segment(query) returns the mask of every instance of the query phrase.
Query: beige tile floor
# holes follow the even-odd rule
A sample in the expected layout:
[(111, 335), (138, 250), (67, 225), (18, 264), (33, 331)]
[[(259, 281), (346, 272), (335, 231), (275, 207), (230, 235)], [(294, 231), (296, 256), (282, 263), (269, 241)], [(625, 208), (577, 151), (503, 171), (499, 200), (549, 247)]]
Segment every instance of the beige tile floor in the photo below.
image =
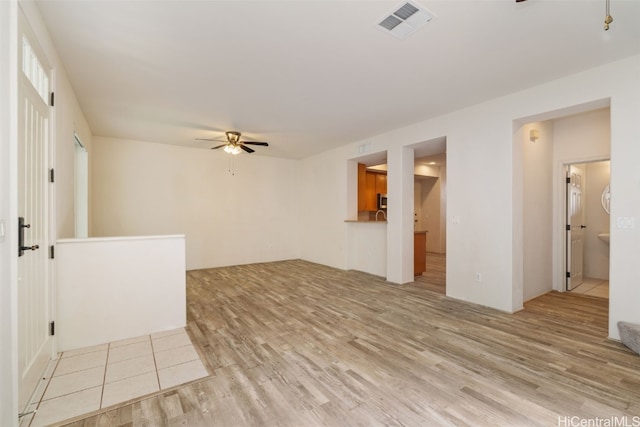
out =
[(570, 292), (579, 293), (592, 296), (609, 299), (609, 281), (607, 280), (588, 278), (584, 278), (583, 283)]
[(24, 417), (19, 425), (35, 427), (47, 425), (67, 419), (191, 381), (208, 375), (185, 330), (183, 328), (62, 353), (50, 365), (36, 393), (37, 398), (27, 412), (37, 409), (35, 413)]

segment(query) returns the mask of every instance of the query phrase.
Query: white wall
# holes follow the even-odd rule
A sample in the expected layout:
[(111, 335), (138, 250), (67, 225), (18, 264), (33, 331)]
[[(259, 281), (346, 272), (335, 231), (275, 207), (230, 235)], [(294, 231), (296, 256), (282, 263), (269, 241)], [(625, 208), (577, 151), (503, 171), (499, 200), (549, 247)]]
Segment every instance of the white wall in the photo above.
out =
[[(491, 251), (486, 250), (485, 245), (499, 243), (505, 225), (510, 223), (510, 180), (511, 151), (499, 143), (500, 138), (492, 136), (496, 133), (511, 142), (511, 120), (507, 120), (504, 125), (489, 126), (489, 136), (483, 136), (492, 111), (499, 107), (476, 109), (442, 117), (382, 135), (303, 160), (303, 170), (312, 167), (334, 168), (345, 163), (347, 159), (358, 157), (358, 146), (364, 142), (371, 143), (372, 153), (388, 150), (390, 154), (403, 146), (430, 140), (447, 135), (447, 207), (450, 216), (460, 216), (460, 224), (447, 224), (447, 262), (448, 266), (447, 285), (449, 295), (491, 306), (497, 306), (505, 310), (511, 310), (511, 290), (503, 287), (510, 282), (510, 269), (501, 267), (506, 261), (510, 267), (511, 245), (502, 242)], [(341, 224), (318, 218), (317, 227), (306, 227), (307, 232), (302, 245), (303, 258), (318, 262), (324, 262), (307, 249), (309, 243), (323, 235), (334, 233)], [(405, 221), (408, 229), (408, 237), (403, 236), (402, 247), (404, 254), (412, 254), (413, 244), (413, 211), (409, 209), (409, 221)], [(341, 241), (335, 241), (322, 248), (322, 253), (335, 253), (340, 251)], [(344, 202), (338, 199), (328, 215), (344, 213)], [(395, 255), (397, 262), (413, 262), (396, 249), (395, 254), (388, 254), (388, 262)], [(333, 187), (326, 186), (323, 191), (327, 193), (338, 192), (345, 184), (344, 180)], [(485, 281), (483, 286), (478, 286), (474, 279), (477, 271), (482, 272)], [(396, 194), (395, 199), (399, 208), (404, 205), (397, 199), (403, 192), (401, 188), (394, 192), (390, 189), (389, 194)], [(402, 172), (390, 165), (388, 175), (390, 184), (394, 174)], [(455, 252), (450, 252), (451, 237), (459, 243)], [(489, 140), (487, 144), (476, 143), (479, 134)], [(469, 117), (467, 122), (460, 125), (457, 116)], [(391, 230), (391, 236), (397, 238), (403, 230)], [(390, 205), (388, 218), (393, 219), (393, 211)], [(501, 211), (496, 211), (495, 206), (506, 207)], [(413, 191), (406, 196), (413, 199)], [(395, 200), (390, 197), (390, 204)], [(493, 166), (487, 167), (486, 162)]]
[(440, 205), (439, 228), (440, 237), (439, 238), (438, 247), (434, 248), (434, 252), (444, 254), (446, 253), (447, 229), (447, 170), (445, 165), (440, 167)]
[[(640, 55), (559, 79), (536, 87), (364, 140), (303, 160), (303, 170), (309, 168), (336, 170), (343, 168), (347, 160), (358, 157), (358, 147), (363, 143), (371, 144), (372, 152), (390, 150), (443, 136), (447, 137), (447, 295), (507, 311), (513, 311), (521, 308), (523, 297), (522, 272), (523, 268), (522, 201), (516, 197), (523, 192), (521, 139), (514, 139), (514, 121), (532, 122), (550, 119), (574, 109), (583, 111), (606, 105), (603, 100), (610, 99), (611, 109), (612, 211), (612, 221), (618, 216), (637, 217), (640, 213), (640, 168), (636, 167), (640, 154), (640, 129), (637, 125), (637, 117), (640, 110), (640, 89), (637, 77), (640, 73)], [(640, 322), (640, 311), (634, 301), (640, 301), (640, 265), (633, 259), (639, 248), (640, 236), (636, 229), (611, 229), (611, 290), (610, 335), (616, 338), (615, 321), (620, 320)], [(339, 255), (348, 244), (340, 238), (344, 223), (338, 219), (344, 216), (346, 201), (336, 198), (322, 217), (314, 217), (313, 226), (305, 221), (302, 248), (303, 258), (332, 265), (340, 265)], [(341, 194), (347, 183), (334, 181), (320, 184), (317, 192), (324, 194)], [(312, 242), (325, 241), (325, 245), (308, 250)], [(483, 282), (475, 282), (475, 272), (482, 272)], [(405, 249), (412, 245), (410, 237), (402, 242)], [(312, 185), (308, 175), (303, 178), (303, 186)], [(322, 238), (327, 235), (339, 237), (329, 242)], [(389, 181), (394, 172), (389, 168)], [(453, 225), (453, 217), (460, 220)]]
[(584, 161), (608, 159), (610, 153), (611, 141), (610, 108), (601, 108), (553, 120), (553, 160), (555, 164), (568, 163), (578, 163)]
[[(553, 121), (548, 121), (525, 124), (520, 131), (523, 156), (523, 267), (523, 294), (524, 302), (552, 290), (553, 279), (552, 272), (553, 261), (552, 257), (553, 241), (553, 187), (552, 183), (553, 133)], [(530, 140), (530, 130), (538, 130), (539, 138), (535, 142)]]
[[(347, 229), (351, 223), (344, 223), (345, 219), (355, 219), (357, 215), (357, 174), (352, 173), (357, 170), (357, 162), (347, 162), (346, 150), (341, 155), (342, 147), (328, 152), (319, 154), (308, 159), (300, 161), (300, 181), (302, 190), (300, 194), (300, 216), (302, 223), (300, 238), (300, 257), (306, 260), (342, 269), (349, 268), (347, 263), (348, 256)], [(375, 275), (377, 272), (364, 270)], [(352, 203), (347, 203), (348, 198)]]
[[(387, 226), (385, 222), (351, 222), (347, 224), (347, 269), (367, 272), (382, 277), (386, 277), (387, 273)], [(380, 220), (384, 219), (380, 216)]]
[(387, 227), (387, 280), (393, 283), (402, 284), (414, 281), (414, 176), (415, 154), (414, 150), (406, 147), (398, 146), (388, 150), (387, 198), (388, 202), (387, 215), (388, 222)]
[[(93, 230), (91, 235), (96, 237), (115, 236), (186, 234), (187, 269), (192, 269), (299, 258), (300, 193), (310, 190), (299, 185), (299, 161), (261, 156), (257, 154), (232, 157), (220, 150), (198, 149), (144, 142), (94, 137), (92, 175)], [(316, 201), (311, 208), (322, 212), (326, 207)], [(331, 178), (331, 174), (324, 172), (317, 175), (317, 179)], [(235, 175), (229, 172), (230, 160), (234, 161)]]
[[(56, 195), (56, 208), (57, 238), (68, 238), (75, 237), (75, 152), (74, 132), (78, 134), (87, 151), (89, 160), (89, 168), (91, 168), (92, 150), (92, 135), (88, 125), (77, 101), (72, 88), (67, 78), (59, 70), (56, 74), (56, 95), (55, 106), (56, 128), (55, 140), (56, 144), (55, 167), (56, 183), (55, 187)], [(91, 205), (89, 205), (89, 231), (91, 228)], [(89, 181), (89, 194), (91, 191), (91, 185)]]
[[(637, 79), (640, 74), (640, 61), (637, 56), (623, 62), (624, 66), (617, 69), (616, 73), (610, 76), (617, 90), (613, 91), (611, 105), (611, 184), (612, 188), (611, 211), (610, 278), (609, 335), (618, 339), (617, 321), (640, 323), (640, 312), (638, 305), (640, 298), (640, 265), (637, 261), (637, 255), (640, 251), (640, 169), (637, 162), (640, 157), (640, 127), (638, 121), (640, 110), (640, 84)], [(635, 223), (635, 228), (617, 228), (618, 218), (631, 218)]]
[(610, 229), (610, 217), (602, 207), (601, 198), (603, 189), (609, 184), (610, 176), (610, 161), (590, 163), (586, 164), (585, 202), (586, 220), (587, 228), (585, 231), (585, 246), (584, 273), (585, 277), (607, 280), (609, 279), (609, 245), (596, 236), (600, 233), (609, 233)]
[(59, 315), (57, 323), (59, 351), (65, 351), (186, 327), (186, 300), (185, 245), (184, 236), (145, 236), (143, 237), (91, 239), (64, 239), (57, 242), (57, 267), (58, 286), (56, 299)]

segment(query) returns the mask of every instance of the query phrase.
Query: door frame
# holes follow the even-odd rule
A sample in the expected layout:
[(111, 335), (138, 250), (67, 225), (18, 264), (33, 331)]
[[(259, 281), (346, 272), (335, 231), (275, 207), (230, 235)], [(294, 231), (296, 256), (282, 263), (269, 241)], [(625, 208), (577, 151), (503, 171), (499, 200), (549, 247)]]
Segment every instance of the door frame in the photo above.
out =
[[(19, 61), (23, 34), (27, 36), (32, 49), (36, 51), (39, 59), (49, 70), (49, 95), (56, 91), (56, 71), (51, 60), (47, 54), (29, 18), (30, 14), (18, 2), (16, 14), (15, 41), (16, 53), (14, 66), (16, 74), (15, 87), (16, 105), (16, 113), (13, 119), (17, 128), (21, 126), (20, 95), (19, 87), (21, 79), (22, 67)], [(19, 413), (23, 412), (32, 402), (38, 389), (38, 383), (23, 407), (19, 407), (20, 397), (19, 346), (19, 331), (17, 306), (19, 306), (18, 295), (18, 258), (16, 249), (14, 256), (15, 260), (15, 274), (16, 286), (15, 301), (16, 307), (14, 328), (16, 336), (15, 345), (16, 361), (15, 365), (16, 377), (15, 402)], [(46, 235), (48, 246), (40, 249), (49, 253), (51, 245), (55, 244), (57, 231), (56, 220), (56, 204), (55, 179), (48, 180), (47, 194), (45, 206), (47, 221)], [(56, 147), (56, 110), (47, 99), (46, 103), (48, 107), (48, 143), (46, 160), (47, 164), (47, 175), (50, 170), (55, 170)], [(48, 294), (45, 298), (48, 302), (49, 320), (55, 322), (57, 316), (56, 311), (55, 260), (47, 255), (47, 266), (46, 271), (48, 283)], [(15, 229), (17, 230), (17, 219), (19, 207), (19, 179), (18, 154), (19, 150), (18, 129), (16, 129), (15, 137), (12, 142), (15, 152), (15, 179), (14, 185), (15, 198), (12, 213), (15, 217)], [(56, 357), (57, 351), (57, 339), (55, 335), (49, 337), (48, 350), (50, 360)], [(17, 240), (13, 250), (17, 247)]]
[(17, 134), (18, 128), (17, 115), (18, 39), (17, 35), (18, 9), (17, 0), (0, 1), (0, 77), (1, 90), (5, 95), (0, 98), (0, 171), (0, 196), (3, 202), (0, 206), (0, 219), (3, 223), (4, 231), (0, 237), (0, 334), (3, 338), (3, 344), (0, 350), (0, 425), (18, 425), (18, 387), (17, 300), (17, 235), (18, 220), (17, 215)]
[(554, 229), (558, 231), (554, 235), (557, 240), (554, 246), (558, 250), (554, 256), (554, 278), (553, 289), (560, 292), (567, 292), (567, 280), (566, 276), (568, 259), (567, 236), (566, 226), (567, 212), (567, 205), (566, 201), (567, 195), (566, 172), (571, 165), (593, 163), (605, 161), (610, 161), (611, 170), (613, 170), (613, 164), (610, 156), (596, 156), (577, 158), (559, 160), (555, 169), (554, 167), (554, 188), (556, 204), (554, 215)]

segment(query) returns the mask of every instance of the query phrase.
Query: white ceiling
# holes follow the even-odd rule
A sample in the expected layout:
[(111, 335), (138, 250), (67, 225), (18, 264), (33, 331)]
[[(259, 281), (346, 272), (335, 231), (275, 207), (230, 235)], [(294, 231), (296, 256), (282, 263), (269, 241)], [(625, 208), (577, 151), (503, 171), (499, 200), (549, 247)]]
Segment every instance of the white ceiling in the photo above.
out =
[(217, 138), (226, 130), (239, 130), (247, 140), (270, 141), (271, 148), (256, 147), (257, 155), (301, 158), (586, 69), (640, 53), (640, 0), (611, 0), (612, 30), (603, 31), (605, 0), (529, 0), (518, 4), (513, 0), (474, 0), (416, 1), (437, 17), (403, 41), (379, 29), (376, 24), (404, 2), (355, 0), (219, 1), (42, 0), (37, 2), (94, 135), (206, 148), (212, 145), (194, 138)]

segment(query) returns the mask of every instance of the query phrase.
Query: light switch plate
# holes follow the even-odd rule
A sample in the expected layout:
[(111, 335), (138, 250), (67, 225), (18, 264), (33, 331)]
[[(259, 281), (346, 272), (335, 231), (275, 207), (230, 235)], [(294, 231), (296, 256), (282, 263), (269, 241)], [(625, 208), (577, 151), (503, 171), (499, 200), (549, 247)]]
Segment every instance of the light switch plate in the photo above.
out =
[(617, 227), (621, 229), (631, 229), (635, 228), (635, 224), (634, 217), (618, 217), (617, 220)]

